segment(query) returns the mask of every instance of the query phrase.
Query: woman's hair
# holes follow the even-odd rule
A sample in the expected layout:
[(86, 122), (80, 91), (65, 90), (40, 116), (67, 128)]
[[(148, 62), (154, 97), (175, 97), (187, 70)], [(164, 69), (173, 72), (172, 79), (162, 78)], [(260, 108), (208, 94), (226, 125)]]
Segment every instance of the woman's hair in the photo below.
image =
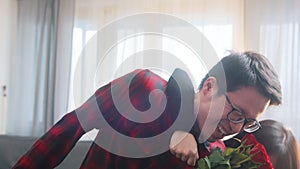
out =
[(204, 82), (206, 81), (208, 77), (214, 77), (217, 79), (217, 83), (219, 87), (219, 94), (223, 94), (223, 93), (237, 90), (243, 87), (254, 87), (264, 96), (270, 100), (270, 105), (276, 105), (281, 104), (282, 96), (281, 89), (281, 85), (279, 81), (278, 76), (275, 71), (271, 64), (266, 57), (258, 53), (247, 51), (249, 52), (240, 53), (232, 52), (227, 56), (225, 57), (214, 66), (202, 80), (201, 84), (199, 86), (200, 90), (203, 86)]
[(275, 160), (272, 160), (273, 165), (275, 169), (300, 169), (300, 153), (299, 146), (292, 131), (281, 123), (273, 120), (264, 120), (259, 122), (262, 126), (262, 128), (253, 133), (253, 134), (260, 143), (263, 144), (266, 149), (267, 152), (271, 158), (275, 158)]

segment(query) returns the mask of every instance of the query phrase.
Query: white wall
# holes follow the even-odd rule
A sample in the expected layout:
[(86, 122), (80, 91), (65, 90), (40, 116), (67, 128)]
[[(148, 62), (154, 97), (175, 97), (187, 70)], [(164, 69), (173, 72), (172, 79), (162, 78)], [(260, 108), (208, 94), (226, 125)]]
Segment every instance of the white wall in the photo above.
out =
[(3, 87), (5, 84), (8, 88), (9, 87), (9, 83), (10, 57), (13, 53), (12, 52), (12, 47), (14, 42), (16, 24), (17, 8), (17, 4), (16, 0), (0, 0), (0, 54), (0, 106), (0, 134), (3, 133), (5, 126), (6, 118), (5, 120), (6, 114), (6, 112), (4, 112), (5, 108), (5, 104), (6, 100), (3, 99)]

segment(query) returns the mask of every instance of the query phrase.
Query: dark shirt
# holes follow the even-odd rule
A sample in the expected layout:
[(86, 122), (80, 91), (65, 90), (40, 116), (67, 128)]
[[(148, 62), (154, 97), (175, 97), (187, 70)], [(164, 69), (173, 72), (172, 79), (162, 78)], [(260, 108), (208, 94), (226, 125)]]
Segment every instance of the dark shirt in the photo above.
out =
[[(82, 169), (122, 169), (126, 168), (135, 169), (163, 169), (170, 168), (174, 169), (178, 168), (183, 169), (193, 168), (171, 154), (168, 148), (169, 143), (172, 133), (176, 130), (182, 130), (190, 132), (197, 138), (199, 131), (198, 126), (195, 122), (194, 105), (194, 89), (186, 73), (180, 69), (176, 69), (170, 78), (168, 82), (152, 72), (148, 70), (137, 70), (125, 75), (98, 89), (93, 96), (77, 109), (67, 114), (36, 142), (28, 152), (22, 157), (19, 160), (13, 168), (29, 168), (33, 169), (44, 168), (54, 168), (62, 161), (75, 145), (82, 135), (95, 128), (99, 129), (98, 134), (87, 155), (81, 166)], [(198, 149), (200, 156), (206, 155), (207, 151), (200, 143)], [(127, 115), (134, 112), (143, 114), (135, 114), (140, 117), (134, 120), (129, 119)], [(149, 138), (154, 138), (150, 145), (144, 143), (143, 141)], [(164, 110), (156, 117), (152, 115), (159, 110)], [(137, 139), (130, 139), (128, 143), (122, 138), (139, 138)], [(139, 153), (126, 155), (126, 152), (135, 152)]]

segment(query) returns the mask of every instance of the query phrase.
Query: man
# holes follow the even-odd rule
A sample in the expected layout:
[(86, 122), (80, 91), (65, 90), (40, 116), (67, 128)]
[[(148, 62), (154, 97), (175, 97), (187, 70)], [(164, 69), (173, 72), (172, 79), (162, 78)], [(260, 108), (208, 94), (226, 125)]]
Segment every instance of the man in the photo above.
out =
[[(32, 147), (17, 163), (13, 168), (53, 168), (61, 162), (84, 133), (94, 128), (100, 129), (100, 130), (81, 167), (90, 169), (97, 168), (140, 168), (146, 169), (181, 168), (193, 168), (198, 157), (206, 153), (202, 142), (208, 141), (213, 142), (243, 130), (250, 132), (257, 130), (261, 125), (255, 120), (270, 105), (277, 105), (281, 103), (281, 87), (277, 76), (271, 65), (265, 57), (255, 52), (247, 52), (243, 53), (232, 53), (216, 64), (202, 81), (199, 87), (199, 91), (195, 93), (192, 85), (186, 73), (177, 68), (167, 82), (149, 70), (137, 70), (115, 80), (97, 90), (93, 96), (79, 108), (67, 114), (44, 135)], [(189, 142), (190, 137), (196, 138), (198, 144)], [(171, 138), (171, 151), (166, 149)], [(190, 132), (182, 138), (182, 133)]]

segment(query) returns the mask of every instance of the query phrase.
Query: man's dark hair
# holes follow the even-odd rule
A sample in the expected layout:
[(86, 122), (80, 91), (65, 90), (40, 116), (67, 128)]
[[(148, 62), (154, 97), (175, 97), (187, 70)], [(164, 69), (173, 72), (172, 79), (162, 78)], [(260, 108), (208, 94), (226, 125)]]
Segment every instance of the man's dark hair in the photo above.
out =
[(255, 52), (248, 51), (243, 53), (232, 52), (227, 56), (220, 61), (212, 68), (201, 82), (199, 89), (203, 88), (203, 84), (207, 79), (209, 77), (214, 77), (217, 79), (217, 83), (220, 88), (219, 93), (220, 94), (227, 92), (238, 90), (242, 87), (255, 87), (265, 97), (270, 99), (270, 105), (276, 105), (281, 104), (282, 100), (281, 84), (280, 83), (277, 75), (273, 67), (269, 61), (266, 57), (260, 54)]

